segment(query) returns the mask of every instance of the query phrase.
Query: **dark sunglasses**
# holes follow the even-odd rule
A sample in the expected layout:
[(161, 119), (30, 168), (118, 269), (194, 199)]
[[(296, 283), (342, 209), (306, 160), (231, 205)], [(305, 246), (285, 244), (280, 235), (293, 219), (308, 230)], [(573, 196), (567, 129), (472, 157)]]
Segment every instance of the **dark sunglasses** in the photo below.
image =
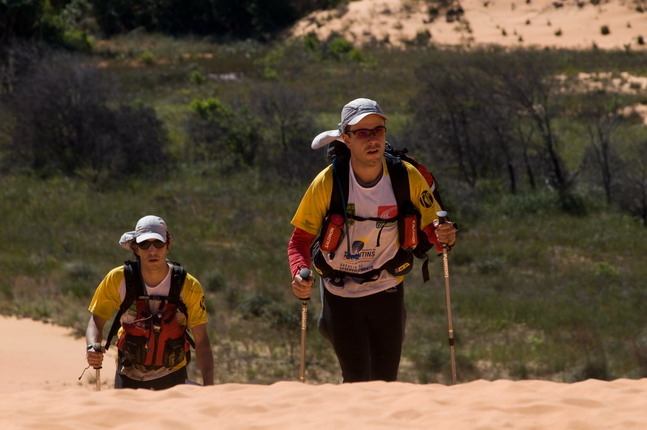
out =
[(352, 133), (358, 138), (363, 139), (367, 139), (371, 137), (369, 136), (381, 137), (385, 135), (387, 130), (386, 126), (379, 126), (372, 129), (364, 129), (350, 130), (346, 133)]
[(152, 241), (145, 241), (137, 244), (138, 247), (145, 250), (149, 249), (152, 244), (156, 249), (160, 249), (164, 247), (165, 246), (165, 242), (159, 240), (156, 240)]

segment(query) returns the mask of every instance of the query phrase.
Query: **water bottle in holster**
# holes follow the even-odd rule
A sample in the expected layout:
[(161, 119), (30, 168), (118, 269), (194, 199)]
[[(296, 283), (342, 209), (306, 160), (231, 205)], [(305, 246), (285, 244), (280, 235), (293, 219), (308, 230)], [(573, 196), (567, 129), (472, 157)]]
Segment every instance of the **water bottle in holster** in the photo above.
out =
[(408, 252), (412, 252), (418, 244), (418, 238), (419, 216), (414, 210), (410, 210), (405, 215), (398, 220), (399, 226), (398, 224), (401, 242), (400, 246)]
[(324, 234), (321, 238), (319, 245), (320, 249), (325, 252), (332, 252), (337, 249), (339, 243), (343, 234), (344, 219), (342, 215), (336, 213), (332, 213), (325, 224), (325, 229)]

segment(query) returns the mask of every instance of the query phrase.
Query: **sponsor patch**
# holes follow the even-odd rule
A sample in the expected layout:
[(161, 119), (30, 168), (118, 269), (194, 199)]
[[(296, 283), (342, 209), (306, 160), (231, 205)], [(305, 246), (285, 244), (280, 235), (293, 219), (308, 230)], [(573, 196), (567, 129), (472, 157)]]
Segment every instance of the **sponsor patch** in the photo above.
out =
[(420, 197), (420, 203), (423, 207), (428, 208), (432, 207), (434, 201), (432, 196), (429, 190), (424, 190)]
[(379, 218), (386, 219), (393, 218), (397, 217), (398, 213), (398, 209), (396, 204), (391, 206), (379, 206), (378, 208), (377, 217)]

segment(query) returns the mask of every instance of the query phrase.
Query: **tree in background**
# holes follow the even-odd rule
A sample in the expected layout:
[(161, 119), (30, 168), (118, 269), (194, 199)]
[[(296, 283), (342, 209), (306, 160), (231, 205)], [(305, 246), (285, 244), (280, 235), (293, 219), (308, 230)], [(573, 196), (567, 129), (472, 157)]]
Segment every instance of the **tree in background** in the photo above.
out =
[(4, 62), (2, 58), (13, 44), (18, 40), (29, 40), (37, 42), (45, 42), (49, 44), (75, 50), (88, 51), (92, 49), (92, 39), (81, 24), (92, 11), (87, 0), (0, 0), (0, 63)]
[(619, 196), (620, 206), (626, 211), (639, 218), (644, 226), (647, 226), (647, 140), (641, 140), (631, 143), (627, 156), (625, 168), (619, 178), (620, 188)]
[(595, 172), (603, 189), (607, 204), (611, 204), (614, 200), (614, 192), (617, 186), (617, 176), (624, 167), (615, 140), (614, 135), (618, 128), (626, 119), (621, 110), (624, 105), (624, 100), (617, 92), (601, 90), (590, 90), (579, 99), (577, 117), (584, 123), (590, 142), (585, 161), (589, 163)]
[(324, 0), (309, 2), (301, 0), (242, 0), (238, 1), (224, 0), (143, 0), (135, 2), (126, 0), (90, 0), (94, 8), (96, 20), (104, 33), (108, 36), (133, 30), (140, 27), (148, 31), (174, 35), (190, 34), (235, 39), (253, 38), (267, 40), (309, 12), (323, 6), (334, 6), (340, 1)]
[(144, 106), (127, 106), (119, 103), (114, 84), (92, 65), (68, 54), (51, 54), (33, 66), (11, 95), (4, 97), (4, 105), (11, 116), (11, 138), (6, 153), (11, 164), (28, 168), (42, 176), (48, 176), (59, 173), (72, 176), (81, 175), (95, 181), (100, 179), (137, 173), (149, 166), (163, 165), (166, 159), (167, 135), (162, 123), (158, 120), (154, 111)]
[(262, 162), (262, 167), (274, 176), (278, 176), (290, 180), (301, 180), (312, 174), (317, 161), (323, 160), (323, 151), (313, 151), (310, 146), (311, 141), (317, 133), (307, 97), (303, 90), (292, 89), (284, 85), (272, 83), (265, 86), (255, 95), (254, 108), (263, 123), (265, 138), (264, 158)]
[(566, 168), (560, 152), (561, 145), (554, 128), (555, 121), (561, 113), (558, 101), (558, 95), (561, 88), (561, 82), (558, 76), (559, 65), (555, 58), (548, 53), (532, 49), (530, 50), (518, 50), (509, 54), (503, 51), (492, 52), (488, 57), (489, 63), (486, 70), (494, 79), (496, 93), (509, 102), (519, 112), (526, 115), (533, 121), (543, 144), (543, 154), (549, 174), (547, 178), (550, 184), (559, 190), (566, 192), (572, 184), (573, 178)]
[(21, 38), (28, 39), (36, 37), (49, 29), (47, 22), (44, 20), (45, 14), (45, 2), (42, 0), (24, 0), (18, 1), (4, 0), (0, 0), (0, 47), (5, 45), (17, 38)]
[(467, 55), (461, 52), (436, 52), (417, 72), (422, 88), (413, 101), (415, 119), (411, 126), (418, 141), (428, 140), (436, 162), (456, 170), (459, 177), (473, 187), (482, 179), (506, 179), (510, 193), (517, 192), (519, 172), (525, 172), (532, 188), (536, 184), (536, 175), (542, 174), (548, 183), (558, 190), (568, 191), (574, 176), (566, 170), (560, 151), (560, 143), (554, 130), (556, 119), (562, 114), (558, 96), (561, 89), (555, 60), (533, 50), (506, 52), (500, 49), (486, 49)]
[(425, 142), (434, 155), (434, 161), (453, 166), (458, 176), (473, 188), (483, 179), (506, 179), (511, 193), (516, 193), (522, 150), (526, 146), (518, 127), (518, 111), (506, 96), (497, 91), (497, 78), (488, 69), (489, 63), (488, 52), (464, 55), (449, 52), (435, 54), (417, 73), (423, 87), (411, 104), (415, 106), (414, 117), (411, 127), (415, 140)]
[(226, 171), (234, 168), (255, 166), (259, 154), (263, 145), (261, 126), (260, 122), (249, 110), (246, 106), (234, 107), (226, 104), (215, 97), (204, 99), (196, 99), (191, 102), (190, 107), (191, 113), (185, 125), (189, 143), (186, 155), (191, 162), (211, 161), (216, 163), (222, 169)]

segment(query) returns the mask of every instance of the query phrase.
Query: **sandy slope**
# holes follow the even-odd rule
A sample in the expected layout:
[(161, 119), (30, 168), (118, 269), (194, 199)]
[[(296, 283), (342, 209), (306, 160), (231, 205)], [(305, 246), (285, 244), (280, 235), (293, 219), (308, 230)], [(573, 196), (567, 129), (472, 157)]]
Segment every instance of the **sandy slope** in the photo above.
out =
[[(411, 41), (418, 33), (428, 31), (431, 35), (431, 42), (443, 45), (472, 44), (496, 44), (506, 46), (551, 46), (573, 48), (589, 48), (594, 44), (603, 49), (623, 49), (646, 50), (647, 46), (637, 44), (640, 35), (647, 44), (647, 10), (643, 13), (638, 12), (633, 1), (613, 0), (596, 6), (587, 1), (578, 2), (574, 0), (461, 0), (460, 4), (465, 13), (461, 21), (448, 23), (443, 15), (432, 22), (425, 1), (407, 0), (358, 0), (349, 2), (347, 9), (315, 12), (295, 25), (291, 31), (292, 35), (301, 36), (313, 31), (323, 40), (332, 32), (338, 32), (357, 44), (382, 42), (387, 38), (391, 46), (402, 46), (404, 41)], [(602, 35), (602, 26), (609, 28), (609, 34)]]
[[(77, 388), (94, 389), (95, 373), (94, 369), (87, 369), (81, 382), (78, 379), (86, 366), (84, 347), (85, 339), (74, 338), (70, 329), (27, 319), (0, 316), (0, 333), (2, 333), (0, 345), (0, 394), (26, 390), (60, 390), (66, 388)], [(112, 386), (115, 372), (114, 351), (110, 350), (100, 375), (105, 388)]]
[[(160, 392), (141, 390), (115, 390), (105, 386), (101, 392), (94, 392), (87, 372), (82, 385), (76, 380), (84, 366), (84, 339), (74, 339), (67, 329), (25, 319), (0, 317), (1, 342), (0, 429), (128, 429), (153, 427), (157, 429), (271, 429), (290, 430), (313, 429), (384, 429), (493, 430), (510, 429), (635, 430), (647, 428), (647, 379), (604, 382), (592, 380), (571, 384), (536, 381), (481, 380), (450, 387), (437, 384), (422, 385), (378, 382), (338, 385), (316, 385), (293, 382), (281, 382), (269, 386), (230, 384), (207, 387), (183, 386)], [(107, 377), (115, 371), (113, 367), (104, 371)]]

